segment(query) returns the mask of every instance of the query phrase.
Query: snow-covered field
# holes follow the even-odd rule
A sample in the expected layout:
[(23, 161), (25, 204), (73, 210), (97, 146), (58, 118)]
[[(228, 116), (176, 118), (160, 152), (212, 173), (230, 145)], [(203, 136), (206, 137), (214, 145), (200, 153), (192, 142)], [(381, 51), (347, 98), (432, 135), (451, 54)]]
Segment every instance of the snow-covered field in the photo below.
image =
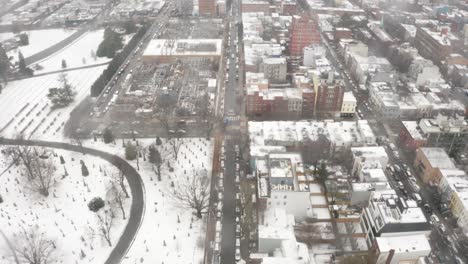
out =
[[(110, 58), (102, 58), (95, 56), (98, 46), (102, 42), (104, 34), (104, 29), (88, 32), (63, 49), (47, 58), (31, 65), (35, 72), (37, 74), (54, 71), (62, 70), (62, 60), (65, 60), (67, 68), (73, 68), (94, 65), (109, 62)], [(44, 69), (37, 70), (35, 66), (37, 63)]]
[[(38, 30), (26, 31), (20, 32), (28, 34), (29, 38), (29, 45), (24, 46), (20, 46), (19, 48), (9, 51), (7, 54), (14, 57), (14, 61), (17, 61), (18, 53), (20, 50), (25, 58), (26, 58), (39, 52), (65, 39), (74, 33), (77, 30), (63, 29), (46, 29), (42, 30)], [(0, 40), (3, 37), (13, 37), (13, 33), (5, 33), (5, 36), (0, 36)]]
[[(175, 205), (173, 199), (169, 198), (167, 194), (173, 188), (170, 183), (174, 181), (174, 186), (178, 186), (179, 182), (187, 181), (193, 176), (194, 172), (206, 170), (209, 177), (211, 177), (211, 171), (213, 147), (213, 142), (202, 138), (189, 138), (184, 140), (179, 152), (177, 161), (174, 160), (174, 156), (169, 143), (163, 139), (163, 144), (157, 148), (165, 160), (162, 169), (162, 181), (158, 181), (157, 176), (150, 163), (140, 158), (139, 163), (141, 175), (145, 186), (145, 215), (136, 239), (124, 260), (122, 264), (145, 263), (178, 263), (182, 264), (201, 263), (203, 259), (206, 228), (206, 217), (199, 219), (194, 215), (192, 210)], [(86, 145), (123, 156), (124, 152), (122, 141), (118, 139), (115, 145), (111, 144), (106, 145), (102, 142), (88, 141)], [(155, 143), (155, 139), (138, 139), (139, 147), (142, 153), (148, 153), (147, 146)], [(173, 173), (169, 171), (167, 163), (174, 169)], [(136, 161), (131, 161), (132, 165), (137, 167)]]
[(59, 74), (52, 74), (10, 82), (2, 91), (0, 95), (0, 134), (7, 137), (13, 137), (22, 132), (25, 138), (30, 138), (60, 141), (62, 138), (64, 125), (74, 107), (90, 93), (90, 87), (95, 80), (102, 72), (106, 66), (99, 66), (90, 68), (66, 72), (69, 82), (76, 92), (75, 100), (69, 106), (59, 109), (51, 110), (51, 105), (49, 100), (46, 96), (48, 92), (49, 88), (57, 87)]
[[(0, 223), (1, 229), (13, 244), (24, 230), (36, 229), (40, 232), (44, 232), (47, 239), (53, 240), (56, 247), (56, 259), (61, 263), (73, 264), (78, 263), (86, 263), (95, 264), (104, 263), (112, 249), (104, 239), (98, 234), (99, 224), (97, 214), (88, 209), (88, 202), (93, 198), (98, 196), (108, 202), (110, 200), (109, 191), (111, 184), (111, 174), (118, 174), (118, 169), (106, 161), (89, 155), (61, 150), (49, 150), (57, 155), (50, 155), (48, 160), (52, 160), (55, 165), (56, 185), (50, 188), (48, 198), (29, 188), (26, 172), (23, 165), (13, 166), (5, 171), (10, 164), (3, 154), (0, 154), (0, 173), (4, 172), (0, 177), (0, 193), (3, 199), (0, 208)], [(112, 245), (116, 244), (127, 222), (123, 218), (120, 208), (112, 207), (115, 213), (114, 224), (109, 233)], [(11, 255), (4, 239), (0, 239), (0, 263), (11, 263), (6, 260)], [(80, 160), (85, 163), (90, 176), (82, 176)], [(131, 197), (125, 199), (124, 208), (127, 215), (131, 204)], [(97, 212), (102, 215), (105, 210), (109, 211), (110, 206), (107, 202), (105, 206)], [(65, 164), (61, 164), (60, 155), (64, 158)], [(38, 148), (38, 152), (42, 153), (42, 149)], [(68, 175), (64, 177), (66, 169)]]

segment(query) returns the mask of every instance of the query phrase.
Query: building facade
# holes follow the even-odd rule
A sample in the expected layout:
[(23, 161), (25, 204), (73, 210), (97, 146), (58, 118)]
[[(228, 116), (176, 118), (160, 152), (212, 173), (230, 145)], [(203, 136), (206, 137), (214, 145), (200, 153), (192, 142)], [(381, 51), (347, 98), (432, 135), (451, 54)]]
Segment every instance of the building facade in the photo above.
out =
[(198, 0), (198, 6), (199, 10), (198, 11), (200, 15), (216, 15), (217, 13), (217, 9), (216, 0)]
[(317, 24), (312, 20), (306, 17), (295, 16), (293, 19), (291, 29), (291, 40), (289, 48), (290, 55), (299, 57), (303, 55), (304, 48), (310, 45), (315, 44), (320, 44), (320, 35)]
[(317, 114), (324, 113), (335, 113), (340, 112), (342, 107), (344, 94), (345, 89), (343, 81), (335, 79), (334, 72), (328, 72), (328, 78), (321, 78), (317, 86), (316, 97), (316, 101), (315, 110)]

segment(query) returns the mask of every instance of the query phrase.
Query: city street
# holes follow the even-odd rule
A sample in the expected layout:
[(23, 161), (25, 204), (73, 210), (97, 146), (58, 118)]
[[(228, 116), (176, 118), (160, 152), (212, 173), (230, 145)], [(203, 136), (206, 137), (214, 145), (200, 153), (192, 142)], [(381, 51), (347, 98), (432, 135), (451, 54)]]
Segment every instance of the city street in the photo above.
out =
[(236, 22), (240, 16), (240, 11), (239, 1), (233, 1), (231, 8), (232, 16), (229, 16), (230, 28), (229, 26), (228, 48), (226, 54), (228, 69), (228, 77), (226, 81), (224, 99), (224, 115), (226, 124), (225, 131), (225, 158), (223, 204), (222, 231), (220, 259), (220, 263), (227, 264), (231, 264), (236, 263), (235, 255), (236, 247), (236, 194), (238, 190), (235, 181), (236, 174), (235, 155), (235, 146), (240, 144), (241, 139), (240, 126), (241, 105), (236, 100), (239, 89), (239, 84), (238, 79), (240, 74), (238, 65), (239, 59), (238, 48), (238, 25)]

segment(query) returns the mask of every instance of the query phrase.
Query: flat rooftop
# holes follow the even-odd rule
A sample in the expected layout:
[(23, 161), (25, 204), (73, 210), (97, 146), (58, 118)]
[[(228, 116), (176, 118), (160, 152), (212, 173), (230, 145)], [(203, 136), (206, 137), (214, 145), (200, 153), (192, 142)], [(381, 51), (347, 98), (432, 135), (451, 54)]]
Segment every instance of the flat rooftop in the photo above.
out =
[(394, 249), (396, 254), (400, 253), (417, 252), (424, 252), (424, 251), (429, 253), (431, 251), (431, 247), (425, 235), (422, 234), (418, 235), (412, 235), (389, 237), (377, 237), (376, 242), (380, 252), (389, 252)]
[(419, 149), (421, 150), (421, 151), (425, 156), (430, 163), (433, 168), (446, 169), (455, 169), (456, 167), (448, 155), (446, 151), (442, 148), (434, 148), (424, 147)]
[(143, 54), (143, 56), (210, 56), (221, 56), (222, 43), (222, 39), (179, 39), (175, 40), (165, 39), (152, 39), (148, 45)]

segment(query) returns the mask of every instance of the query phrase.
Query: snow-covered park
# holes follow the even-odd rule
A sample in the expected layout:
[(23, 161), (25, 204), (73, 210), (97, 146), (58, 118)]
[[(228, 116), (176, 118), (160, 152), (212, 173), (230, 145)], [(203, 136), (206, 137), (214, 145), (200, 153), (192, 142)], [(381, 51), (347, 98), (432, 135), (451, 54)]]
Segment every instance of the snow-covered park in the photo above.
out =
[[(119, 170), (108, 162), (89, 155), (61, 150), (17, 146), (13, 147), (2, 147), (0, 157), (0, 223), (1, 229), (13, 246), (18, 248), (18, 257), (22, 257), (20, 252), (30, 250), (29, 243), (24, 243), (26, 233), (29, 237), (34, 233), (36, 238), (46, 242), (47, 251), (52, 251), (52, 257), (60, 263), (72, 264), (79, 263), (104, 263), (120, 236), (127, 222), (129, 210), (131, 203), (131, 194), (125, 178), (121, 181)], [(0, 263), (11, 263), (12, 252), (6, 241), (0, 235)], [(88, 204), (95, 196), (103, 199), (105, 205), (96, 212), (91, 211)], [(30, 161), (25, 163), (21, 157), (19, 164), (12, 165), (12, 159), (17, 158), (19, 153), (29, 153)], [(44, 186), (48, 186), (48, 196), (44, 196)], [(109, 230), (108, 241), (102, 230)], [(128, 199), (124, 191), (128, 192)], [(86, 176), (85, 170), (90, 174)], [(122, 182), (125, 189), (120, 186)], [(126, 219), (122, 216), (126, 213)]]
[[(42, 73), (62, 70), (62, 60), (64, 60), (66, 64), (66, 68), (72, 68), (95, 65), (109, 62), (111, 59), (105, 57), (101, 58), (96, 56), (96, 52), (99, 45), (102, 41), (104, 36), (104, 29), (93, 31), (88, 32), (63, 49), (43, 60), (30, 65), (36, 74), (40, 74)], [(40, 70), (35, 66), (40, 64)]]
[[(7, 55), (13, 57), (13, 61), (18, 61), (18, 54), (21, 50), (21, 52), (25, 58), (26, 58), (40, 52), (61, 41), (72, 35), (77, 30), (71, 29), (44, 29), (42, 30), (36, 30), (26, 31), (20, 32), (27, 34), (29, 38), (29, 45), (19, 47), (8, 52)], [(2, 40), (14, 37), (14, 33), (2, 33), (0, 36), (0, 40)]]
[(102, 72), (106, 66), (100, 66), (85, 69), (70, 71), (65, 73), (69, 83), (73, 88), (76, 93), (74, 101), (66, 107), (52, 110), (50, 102), (47, 96), (49, 89), (59, 86), (59, 74), (50, 74), (42, 76), (29, 78), (17, 81), (9, 82), (0, 95), (0, 134), (6, 137), (13, 137), (21, 133), (26, 138), (32, 138), (59, 141), (62, 139), (64, 125), (68, 119), (70, 113), (76, 105), (80, 103), (90, 92), (90, 87)]
[[(161, 145), (156, 145), (156, 139), (138, 139), (138, 147), (135, 141), (130, 140), (136, 147), (141, 155), (138, 160), (129, 161), (135, 168), (139, 167), (139, 171), (145, 187), (145, 212), (142, 225), (133, 244), (122, 263), (126, 264), (141, 263), (179, 263), (184, 264), (201, 263), (203, 259), (206, 228), (206, 215), (199, 219), (194, 210), (180, 204), (170, 193), (176, 190), (182, 190), (188, 185), (193, 186), (196, 179), (204, 176), (208, 177), (207, 191), (209, 188), (209, 180), (211, 176), (213, 141), (202, 138), (187, 138), (185, 139), (161, 139)], [(89, 140), (85, 145), (120, 155), (124, 157), (125, 149), (121, 139), (116, 140), (115, 144), (111, 143), (106, 145), (98, 139), (97, 143)], [(161, 182), (158, 178), (157, 166), (149, 161), (149, 145), (154, 145), (162, 157), (161, 164)], [(175, 156), (174, 147), (179, 147), (176, 160)], [(126, 139), (124, 144), (129, 144)]]

